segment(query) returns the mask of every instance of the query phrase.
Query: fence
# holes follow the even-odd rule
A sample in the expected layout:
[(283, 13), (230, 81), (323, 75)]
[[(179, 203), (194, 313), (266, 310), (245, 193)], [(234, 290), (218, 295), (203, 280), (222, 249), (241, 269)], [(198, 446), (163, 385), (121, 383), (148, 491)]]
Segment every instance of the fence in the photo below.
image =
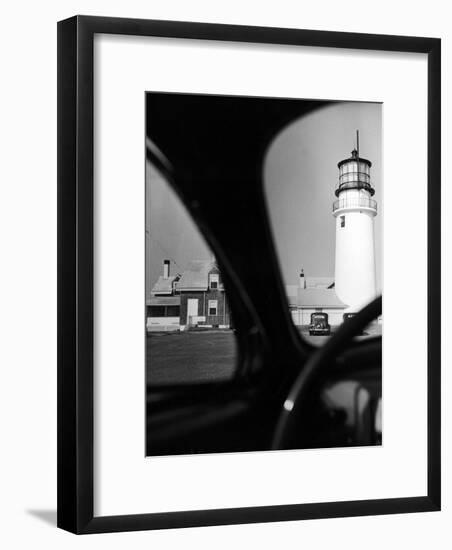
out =
[(207, 315), (206, 318), (205, 324), (215, 326), (225, 325), (228, 326), (230, 325), (230, 316), (227, 314), (223, 315)]

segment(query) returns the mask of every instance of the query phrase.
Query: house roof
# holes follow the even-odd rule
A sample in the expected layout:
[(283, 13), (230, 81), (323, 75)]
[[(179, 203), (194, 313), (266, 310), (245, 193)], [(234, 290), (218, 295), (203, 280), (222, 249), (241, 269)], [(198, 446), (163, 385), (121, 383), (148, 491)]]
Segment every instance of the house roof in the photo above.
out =
[(334, 289), (318, 288), (305, 288), (307, 289), (298, 288), (297, 305), (300, 307), (316, 307), (339, 308), (343, 308), (347, 307), (338, 297)]
[(326, 288), (330, 286), (330, 285), (334, 283), (334, 278), (332, 277), (305, 277), (306, 283), (306, 287), (309, 288)]
[(289, 302), (294, 301), (296, 306), (297, 301), (297, 296), (299, 285), (287, 285), (285, 286), (286, 292), (286, 296), (288, 297), (289, 301)]
[(153, 294), (172, 294), (173, 287), (173, 283), (177, 277), (176, 276), (172, 276), (165, 278), (162, 276), (160, 276), (154, 286), (152, 287), (151, 292)]
[(319, 307), (342, 308), (348, 307), (337, 297), (337, 295), (334, 288), (329, 289), (324, 287), (304, 288), (306, 289), (301, 288), (297, 285), (286, 285), (286, 292), (290, 307)]
[(212, 269), (217, 267), (216, 262), (212, 260), (194, 260), (189, 263), (187, 268), (183, 273), (177, 284), (177, 291), (198, 290), (208, 290), (208, 276)]
[[(306, 289), (327, 289), (332, 285), (334, 286), (334, 279), (331, 277), (305, 277)], [(286, 294), (288, 298), (297, 301), (297, 296), (298, 290), (301, 288), (298, 283), (294, 285), (286, 285)]]
[(146, 305), (151, 306), (176, 306), (180, 305), (180, 296), (150, 296), (146, 301)]

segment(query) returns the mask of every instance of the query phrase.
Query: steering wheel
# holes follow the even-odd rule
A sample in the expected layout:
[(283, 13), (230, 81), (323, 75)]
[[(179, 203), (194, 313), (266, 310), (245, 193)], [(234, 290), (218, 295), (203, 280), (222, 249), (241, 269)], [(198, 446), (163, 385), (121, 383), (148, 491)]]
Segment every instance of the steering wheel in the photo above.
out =
[(288, 444), (294, 431), (299, 432), (301, 428), (299, 420), (300, 407), (305, 403), (310, 391), (320, 375), (324, 375), (334, 362), (335, 357), (347, 347), (354, 336), (359, 335), (367, 325), (382, 313), (382, 299), (381, 295), (352, 317), (346, 320), (331, 337), (324, 346), (314, 352), (293, 384), (284, 402), (283, 408), (276, 425), (272, 443), (272, 450), (289, 448)]

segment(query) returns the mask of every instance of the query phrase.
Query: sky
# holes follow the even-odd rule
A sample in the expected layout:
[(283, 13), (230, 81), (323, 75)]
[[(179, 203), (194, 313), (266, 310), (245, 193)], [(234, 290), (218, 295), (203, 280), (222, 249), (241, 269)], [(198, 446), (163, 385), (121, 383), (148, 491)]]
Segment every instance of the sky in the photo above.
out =
[(212, 254), (199, 231), (179, 199), (162, 176), (148, 161), (146, 167), (146, 295), (163, 272), (163, 259), (171, 259), (170, 274), (182, 273), (190, 260), (199, 259), (210, 259)]
[[(336, 199), (334, 192), (338, 179), (337, 162), (348, 157), (355, 146), (356, 130), (360, 131), (360, 156), (372, 161), (371, 182), (375, 190), (374, 198), (378, 204), (378, 214), (375, 220), (375, 236), (377, 271), (377, 288), (381, 291), (382, 239), (382, 105), (375, 103), (349, 102), (334, 102), (295, 121), (280, 132), (269, 146), (263, 168), (263, 178), (269, 215), (284, 284), (297, 284), (300, 269), (303, 268), (307, 276), (334, 276), (335, 226), (332, 210), (332, 202)], [(172, 274), (181, 273), (191, 259), (208, 259), (212, 256), (202, 237), (181, 203), (162, 176), (148, 162), (146, 173), (146, 283), (148, 292), (162, 272), (162, 261), (170, 258)]]
[(315, 111), (296, 121), (282, 131), (270, 145), (264, 166), (264, 183), (272, 229), (278, 251), (280, 266), (285, 284), (297, 284), (299, 271), (303, 268), (306, 276), (334, 276), (335, 238), (335, 222), (332, 213), (332, 204), (336, 198), (334, 194), (339, 174), (337, 164), (340, 160), (350, 157), (356, 142), (356, 130), (359, 130), (360, 156), (371, 161), (371, 183), (375, 190), (374, 198), (378, 205), (378, 214), (374, 220), (377, 275), (377, 290), (381, 290), (382, 240), (382, 105), (377, 103), (351, 102), (336, 102)]

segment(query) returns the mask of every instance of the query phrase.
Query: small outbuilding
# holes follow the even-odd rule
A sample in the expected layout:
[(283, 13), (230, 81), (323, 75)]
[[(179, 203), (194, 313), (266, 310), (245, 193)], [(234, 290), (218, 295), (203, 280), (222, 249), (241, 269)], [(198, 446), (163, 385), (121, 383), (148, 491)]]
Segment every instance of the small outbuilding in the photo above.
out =
[(152, 296), (146, 301), (147, 313), (147, 331), (172, 331), (180, 329), (180, 296)]
[(298, 326), (310, 325), (311, 313), (328, 313), (329, 325), (338, 325), (342, 323), (343, 319), (343, 315), (348, 307), (337, 296), (333, 279), (326, 277), (304, 277), (304, 273), (301, 271), (299, 285), (287, 285), (286, 290), (290, 311), (294, 324)]

